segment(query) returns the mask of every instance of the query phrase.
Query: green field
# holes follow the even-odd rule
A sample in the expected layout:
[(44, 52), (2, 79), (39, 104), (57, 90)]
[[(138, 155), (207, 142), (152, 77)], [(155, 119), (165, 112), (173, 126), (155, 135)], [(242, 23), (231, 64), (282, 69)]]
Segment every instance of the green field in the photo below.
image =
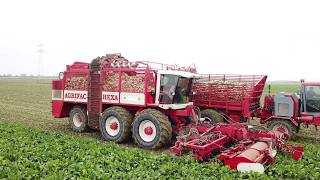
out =
[[(297, 84), (270, 84), (270, 88), (271, 93), (284, 92), (295, 92), (301, 87)], [(269, 84), (266, 84), (265, 88), (264, 89), (265, 93), (268, 93), (269, 87), (268, 89), (269, 85)]]
[[(180, 158), (174, 156), (166, 151), (147, 151), (137, 148), (132, 144), (118, 145), (111, 142), (100, 141), (100, 134), (96, 132), (82, 133), (84, 134), (74, 133), (70, 130), (66, 119), (55, 119), (51, 117), (51, 87), (49, 79), (40, 81), (29, 79), (0, 79), (0, 178), (19, 179), (24, 177), (37, 179), (42, 178), (58, 179), (75, 177), (92, 178), (102, 178), (106, 179), (115, 178), (129, 179), (136, 178), (143, 178), (152, 179), (156, 178), (167, 179), (185, 178), (190, 179), (233, 179), (237, 178), (264, 179), (320, 179), (320, 134), (312, 128), (303, 128), (294, 143), (306, 146), (305, 155), (302, 160), (294, 161), (287, 156), (279, 154), (275, 163), (263, 174), (246, 174), (231, 170), (215, 161), (204, 163), (198, 163), (188, 156)], [(273, 85), (271, 91), (292, 91), (296, 87), (283, 85)]]

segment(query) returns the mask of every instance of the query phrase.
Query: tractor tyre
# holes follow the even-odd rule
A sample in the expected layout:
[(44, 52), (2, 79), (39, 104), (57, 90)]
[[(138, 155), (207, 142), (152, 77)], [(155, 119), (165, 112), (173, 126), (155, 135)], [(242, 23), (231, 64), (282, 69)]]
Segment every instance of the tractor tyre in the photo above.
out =
[(133, 138), (138, 146), (144, 149), (157, 149), (167, 144), (171, 140), (172, 136), (172, 128), (171, 123), (166, 115), (159, 111), (154, 109), (147, 109), (137, 113), (137, 114), (132, 124), (132, 134)]
[(202, 110), (201, 113), (201, 117), (206, 119), (207, 120), (211, 123), (219, 123), (224, 122), (224, 118), (222, 114), (218, 113), (216, 110), (210, 109), (204, 109), (206, 110)]
[(267, 125), (268, 129), (275, 131), (279, 131), (285, 133), (289, 135), (289, 139), (294, 139), (296, 135), (297, 131), (298, 133), (298, 128), (292, 124), (292, 123), (287, 120), (281, 119), (272, 119), (267, 122)]
[(88, 122), (87, 109), (84, 107), (78, 106), (74, 106), (71, 110), (69, 114), (69, 122), (71, 129), (75, 132), (84, 132), (88, 130), (89, 130)]
[(100, 119), (99, 123), (100, 131), (104, 140), (114, 141), (115, 142), (120, 143), (124, 142), (130, 138), (131, 134), (131, 124), (133, 119), (132, 115), (129, 111), (124, 108), (116, 106), (108, 108), (103, 112), (101, 119), (100, 117)]

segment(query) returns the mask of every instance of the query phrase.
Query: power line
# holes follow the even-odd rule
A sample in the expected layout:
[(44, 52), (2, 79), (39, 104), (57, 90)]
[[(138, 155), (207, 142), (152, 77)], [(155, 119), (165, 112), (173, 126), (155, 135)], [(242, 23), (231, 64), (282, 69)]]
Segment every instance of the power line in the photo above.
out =
[(38, 48), (37, 53), (39, 54), (38, 63), (38, 80), (40, 80), (40, 76), (42, 75), (43, 65), (43, 53), (45, 52), (44, 48), (44, 44), (40, 43), (38, 46)]

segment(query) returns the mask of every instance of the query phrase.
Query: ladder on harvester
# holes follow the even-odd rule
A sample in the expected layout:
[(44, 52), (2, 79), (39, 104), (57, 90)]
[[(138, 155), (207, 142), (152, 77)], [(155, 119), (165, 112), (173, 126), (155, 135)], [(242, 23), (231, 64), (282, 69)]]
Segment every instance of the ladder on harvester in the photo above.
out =
[(100, 113), (102, 108), (101, 97), (100, 77), (101, 67), (101, 62), (100, 58), (97, 58), (92, 61), (90, 65), (89, 85), (88, 100), (88, 113), (89, 123), (89, 127), (93, 129), (99, 129), (99, 123)]
[(106, 54), (106, 56), (99, 57), (93, 60), (90, 65), (89, 80), (88, 105), (88, 109), (89, 127), (93, 129), (99, 129), (99, 125), (100, 113), (102, 110), (102, 98), (101, 81), (101, 77), (100, 77), (103, 66), (107, 63), (113, 62), (112, 63), (113, 65), (120, 64), (124, 64), (124, 63), (128, 64), (128, 61), (119, 54)]

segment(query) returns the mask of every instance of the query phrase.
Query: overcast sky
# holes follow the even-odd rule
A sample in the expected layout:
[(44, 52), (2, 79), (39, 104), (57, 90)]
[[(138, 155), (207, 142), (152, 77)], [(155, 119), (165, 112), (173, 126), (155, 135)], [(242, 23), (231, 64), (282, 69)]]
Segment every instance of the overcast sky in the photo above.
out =
[(57, 0), (51, 1), (41, 0), (37, 1), (33, 0), (1, 0), (0, 7), (0, 74), (15, 73), (37, 74), (39, 65), (37, 50), (40, 43), (44, 43), (43, 69), (41, 74), (50, 75), (55, 75), (64, 70), (65, 66), (75, 61), (90, 62), (93, 58), (109, 53), (120, 53), (129, 60), (146, 60), (185, 65), (195, 62), (199, 73), (220, 73), (263, 74), (269, 75), (269, 80), (298, 80), (302, 79), (320, 81), (320, 1), (279, 1), (260, 1), (256, 0), (248, 1), (215, 1), (211, 0), (179, 1), (170, 0), (152, 1), (127, 0), (103, 1)]

